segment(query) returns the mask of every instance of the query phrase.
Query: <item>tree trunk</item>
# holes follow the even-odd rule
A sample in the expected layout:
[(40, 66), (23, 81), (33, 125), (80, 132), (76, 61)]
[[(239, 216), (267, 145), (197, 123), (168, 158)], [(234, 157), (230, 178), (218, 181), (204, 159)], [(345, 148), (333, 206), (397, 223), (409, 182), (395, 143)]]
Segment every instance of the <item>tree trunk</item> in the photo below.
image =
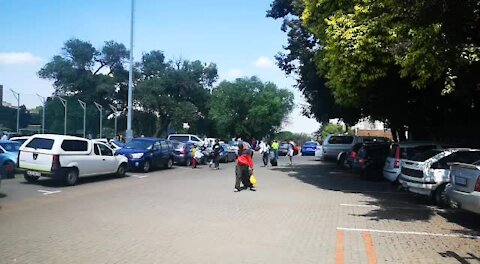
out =
[(160, 116), (158, 119), (157, 124), (157, 128), (155, 133), (155, 137), (159, 137), (164, 136), (167, 134), (167, 130), (170, 123), (170, 119), (166, 116)]

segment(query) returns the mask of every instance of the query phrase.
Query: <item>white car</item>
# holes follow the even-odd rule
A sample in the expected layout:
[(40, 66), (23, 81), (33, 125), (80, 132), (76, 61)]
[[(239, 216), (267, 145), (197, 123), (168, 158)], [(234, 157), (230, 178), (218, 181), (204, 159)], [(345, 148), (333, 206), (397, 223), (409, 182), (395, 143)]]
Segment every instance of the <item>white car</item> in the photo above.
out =
[(429, 150), (418, 154), (408, 160), (403, 161), (399, 180), (403, 187), (409, 191), (415, 193), (431, 197), (440, 205), (445, 205), (447, 201), (446, 198), (446, 186), (450, 181), (450, 170), (449, 163), (458, 162), (470, 164), (480, 160), (480, 150), (474, 149), (454, 149), (436, 150)]
[(399, 177), (401, 172), (402, 160), (407, 160), (420, 153), (428, 150), (437, 149), (443, 149), (449, 147), (448, 145), (431, 142), (419, 142), (412, 141), (410, 142), (393, 143), (390, 148), (389, 154), (386, 159), (383, 170), (383, 177), (389, 181), (394, 183), (398, 183)]
[(188, 142), (194, 143), (194, 144), (198, 146), (202, 146), (206, 143), (205, 142), (201, 140), (198, 136), (190, 134), (170, 134), (167, 138), (167, 140), (183, 142), (183, 143)]
[(451, 204), (458, 208), (479, 214), (480, 214), (480, 170), (479, 161), (474, 164), (455, 163), (451, 164), (450, 168), (451, 174), (450, 173), (451, 182), (447, 188), (447, 195)]
[(68, 136), (48, 134), (36, 134), (29, 139), (20, 147), (18, 168), (24, 171), (24, 178), (29, 182), (36, 182), (41, 177), (49, 177), (63, 180), (66, 185), (75, 185), (78, 181), (79, 177), (108, 174), (115, 174), (120, 177), (124, 176), (127, 170), (128, 160), (125, 156), (115, 154), (108, 146), (103, 143), (72, 136)]

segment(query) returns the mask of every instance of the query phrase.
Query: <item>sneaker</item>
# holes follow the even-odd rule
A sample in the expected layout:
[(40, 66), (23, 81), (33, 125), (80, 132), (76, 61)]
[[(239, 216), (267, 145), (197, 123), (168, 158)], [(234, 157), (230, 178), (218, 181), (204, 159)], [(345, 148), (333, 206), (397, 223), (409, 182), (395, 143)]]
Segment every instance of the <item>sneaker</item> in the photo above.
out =
[(234, 192), (240, 192), (241, 190), (236, 188), (235, 187)]
[(249, 191), (255, 191), (257, 190), (253, 187), (248, 188), (251, 190)]

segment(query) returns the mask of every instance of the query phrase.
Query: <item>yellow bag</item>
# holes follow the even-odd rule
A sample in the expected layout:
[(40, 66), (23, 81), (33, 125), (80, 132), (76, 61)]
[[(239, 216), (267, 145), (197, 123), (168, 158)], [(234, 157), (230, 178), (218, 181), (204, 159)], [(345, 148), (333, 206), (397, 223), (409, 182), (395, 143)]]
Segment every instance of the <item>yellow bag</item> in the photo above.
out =
[(252, 185), (256, 185), (257, 181), (254, 175), (252, 174), (250, 177), (250, 181)]

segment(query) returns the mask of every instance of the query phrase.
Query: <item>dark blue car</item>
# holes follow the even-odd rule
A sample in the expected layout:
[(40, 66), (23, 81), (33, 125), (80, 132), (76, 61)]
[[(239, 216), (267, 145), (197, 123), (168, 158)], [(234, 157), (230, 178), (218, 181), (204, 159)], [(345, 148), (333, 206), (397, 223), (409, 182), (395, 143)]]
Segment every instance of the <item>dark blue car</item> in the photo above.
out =
[(144, 172), (148, 172), (155, 168), (163, 167), (164, 168), (172, 168), (174, 160), (173, 147), (170, 141), (164, 139), (152, 138), (134, 138), (121, 149), (116, 152), (115, 154), (127, 156), (130, 170), (140, 170)]
[(318, 142), (313, 141), (309, 141), (304, 143), (301, 150), (302, 156), (314, 156), (315, 154), (315, 152), (320, 145)]

